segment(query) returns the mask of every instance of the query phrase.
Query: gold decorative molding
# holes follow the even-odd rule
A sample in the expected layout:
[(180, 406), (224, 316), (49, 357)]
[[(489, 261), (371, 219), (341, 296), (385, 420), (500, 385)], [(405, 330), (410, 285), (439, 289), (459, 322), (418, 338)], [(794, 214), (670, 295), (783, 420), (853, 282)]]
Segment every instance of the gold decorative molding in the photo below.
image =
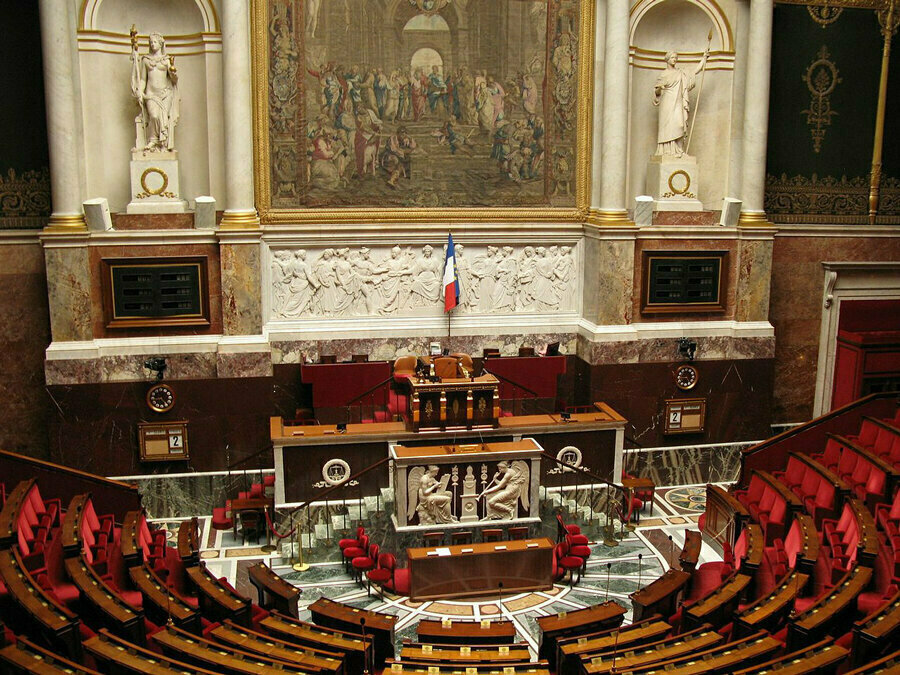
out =
[(87, 227), (83, 214), (51, 214), (44, 231), (50, 233), (67, 233), (75, 231), (87, 231)]
[(230, 211), (226, 210), (223, 214), (219, 226), (219, 230), (248, 230), (260, 228), (260, 219), (256, 210), (240, 211)]
[(813, 21), (820, 25), (823, 29), (837, 21), (844, 9), (843, 7), (830, 4), (824, 4), (822, 5), (807, 5), (806, 7), (810, 17)]
[(769, 218), (766, 212), (748, 212), (742, 211), (739, 216), (738, 227), (741, 228), (749, 227), (772, 226), (773, 222)]
[[(578, 19), (576, 41), (578, 89), (574, 96), (574, 116), (576, 120), (574, 139), (568, 145), (566, 161), (573, 170), (574, 185), (557, 186), (558, 194), (574, 194), (574, 206), (557, 206), (451, 207), (438, 208), (437, 204), (406, 208), (373, 206), (333, 207), (302, 207), (280, 208), (273, 205), (273, 174), (272, 133), (269, 110), (270, 102), (270, 4), (276, 0), (258, 0), (251, 3), (251, 47), (253, 91), (254, 187), (260, 222), (266, 225), (282, 225), (362, 223), (382, 224), (395, 223), (437, 223), (444, 227), (446, 223), (469, 222), (489, 223), (554, 222), (584, 222), (588, 215), (590, 194), (593, 93), (595, 2), (591, 0), (578, 0), (577, 5)], [(548, 144), (544, 160), (545, 169), (558, 159)], [(575, 6), (574, 0), (560, 0), (562, 5)]]
[(838, 83), (842, 82), (834, 62), (830, 60), (830, 55), (827, 47), (823, 45), (817, 53), (817, 58), (808, 66), (803, 78), (811, 95), (809, 107), (801, 112), (806, 114), (806, 119), (813, 141), (813, 149), (815, 153), (819, 153), (826, 133), (826, 127), (830, 126), (832, 116), (839, 114), (831, 108), (830, 96), (834, 91)]
[(51, 210), (50, 180), (49, 169), (45, 167), (41, 169), (17, 172), (14, 168), (9, 168), (5, 176), (0, 173), (0, 229), (31, 229), (44, 227)]
[[(765, 209), (770, 219), (776, 223), (860, 224), (868, 223), (868, 214), (870, 180), (868, 176), (846, 177), (837, 178), (832, 176), (818, 177), (815, 173), (811, 177), (779, 175), (768, 175), (766, 180), (765, 197)], [(876, 224), (900, 224), (900, 180), (891, 177), (881, 179), (880, 185), (882, 200)]]
[(889, 2), (885, 0), (775, 0), (775, 4), (785, 4), (807, 6), (827, 7), (834, 8), (838, 7), (843, 8), (864, 9), (879, 10), (887, 8)]

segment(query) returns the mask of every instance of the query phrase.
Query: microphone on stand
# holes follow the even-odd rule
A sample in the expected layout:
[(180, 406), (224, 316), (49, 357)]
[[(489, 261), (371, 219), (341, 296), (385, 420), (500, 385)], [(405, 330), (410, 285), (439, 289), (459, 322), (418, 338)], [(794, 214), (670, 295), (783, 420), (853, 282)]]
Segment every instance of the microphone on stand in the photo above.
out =
[(501, 580), (498, 584), (498, 593), (499, 601), (498, 610), (502, 620), (502, 599), (503, 587), (503, 583)]
[(638, 587), (640, 589), (642, 586), (642, 553), (638, 553), (639, 574)]
[(670, 554), (668, 562), (670, 569), (673, 568), (674, 552), (674, 543), (672, 535), (669, 535), (668, 537), (670, 545)]
[(612, 664), (611, 669), (611, 674), (615, 675), (616, 671), (616, 665), (618, 642), (620, 630), (617, 628), (615, 632), (615, 640), (614, 647)]
[[(365, 624), (366, 622), (364, 617), (360, 617), (360, 623), (362, 638), (363, 645), (365, 648), (365, 641), (366, 637), (365, 628)], [(368, 650), (364, 654), (364, 675), (368, 675), (370, 671), (369, 670), (369, 661)]]

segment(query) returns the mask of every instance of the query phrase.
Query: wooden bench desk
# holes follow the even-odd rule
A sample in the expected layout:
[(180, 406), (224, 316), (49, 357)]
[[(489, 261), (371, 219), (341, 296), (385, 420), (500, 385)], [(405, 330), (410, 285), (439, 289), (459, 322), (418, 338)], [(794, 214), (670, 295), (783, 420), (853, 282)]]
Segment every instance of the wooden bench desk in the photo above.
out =
[(359, 619), (365, 619), (364, 635), (374, 638), (374, 660), (376, 666), (381, 667), (385, 660), (394, 655), (394, 627), (398, 619), (396, 616), (360, 609), (321, 597), (309, 606), (313, 621), (319, 625), (344, 631), (358, 635), (362, 633)]
[(73, 497), (68, 506), (61, 527), (61, 541), (65, 557), (77, 557), (81, 552), (83, 547), (82, 540), (82, 522), (86, 505), (91, 498), (89, 494), (81, 494)]
[(794, 617), (789, 627), (787, 639), (787, 649), (796, 649), (804, 645), (820, 640), (836, 628), (842, 635), (846, 627), (839, 625), (845, 618), (851, 617), (856, 610), (856, 599), (871, 582), (873, 575), (873, 569), (857, 565), (840, 580), (827, 595), (819, 599), (803, 613)]
[(895, 643), (900, 633), (900, 591), (888, 601), (869, 615), (854, 624), (853, 631), (852, 654), (852, 661), (854, 666), (860, 665), (876, 655), (884, 652), (890, 645)]
[(496, 675), (500, 673), (531, 675), (550, 675), (551, 672), (546, 662), (505, 664), (483, 663), (466, 663), (462, 669), (457, 665), (428, 662), (419, 663), (403, 661), (389, 660), (384, 671), (385, 675), (396, 672), (420, 674), (425, 675), (460, 675), (464, 674), (485, 675)]
[(141, 594), (143, 601), (143, 609), (148, 618), (157, 625), (164, 625), (170, 620), (177, 626), (196, 634), (200, 634), (201, 628), (200, 613), (178, 593), (167, 586), (152, 569), (145, 564), (129, 568), (129, 575), (136, 588)]
[(0, 548), (6, 548), (15, 543), (19, 515), (23, 504), (36, 482), (34, 478), (20, 481), (8, 494), (0, 514)]
[(480, 645), (475, 647), (421, 643), (404, 643), (401, 648), (401, 661), (406, 661), (465, 664), (482, 662), (486, 663), (501, 664), (530, 661), (530, 652), (527, 643), (520, 643), (512, 645)]
[(575, 611), (537, 618), (537, 622), (541, 632), (539, 651), (539, 658), (548, 660), (552, 669), (556, 667), (557, 649), (557, 641), (563, 638), (580, 635), (620, 626), (627, 609), (612, 601), (608, 601), (599, 604)]
[(554, 545), (548, 538), (470, 544), (445, 547), (412, 548), (407, 550), (410, 580), (410, 600), (423, 600), (498, 595), (500, 583), (505, 594), (552, 588), (552, 560)]
[(179, 526), (177, 537), (177, 552), (184, 566), (189, 567), (196, 565), (199, 561), (199, 525), (197, 517), (194, 517), (189, 520), (182, 521)]
[(695, 569), (698, 561), (702, 546), (702, 536), (700, 532), (696, 530), (687, 530), (685, 533), (685, 543), (679, 558), (679, 563), (682, 570), (690, 573)]
[(680, 570), (669, 569), (663, 575), (644, 587), (630, 594), (630, 598), (633, 605), (633, 619), (638, 621), (645, 617), (654, 614), (660, 614), (667, 617), (675, 613), (679, 597), (691, 579), (691, 573)]
[(238, 626), (229, 620), (214, 629), (209, 634), (221, 643), (244, 651), (315, 668), (322, 668), (321, 663), (314, 662), (313, 657), (328, 664), (329, 669), (338, 663), (343, 664), (344, 674), (363, 671), (363, 661), (359, 659), (358, 671), (352, 661), (347, 659), (346, 654), (335, 649), (330, 651), (319, 647), (299, 644), (295, 641), (284, 640)]
[(732, 495), (719, 486), (712, 484), (706, 484), (706, 515), (703, 534), (722, 551), (724, 544), (733, 546), (739, 533), (750, 520), (750, 514), (746, 507)]
[(516, 627), (512, 621), (504, 620), (492, 620), (483, 624), (475, 621), (449, 621), (446, 625), (440, 620), (425, 619), (420, 621), (417, 627), (418, 641), (429, 643), (473, 645), (471, 646), (513, 644), (516, 638)]
[(835, 668), (846, 659), (849, 653), (847, 649), (834, 644), (830, 638), (757, 665), (736, 671), (731, 675), (801, 675), (819, 673), (834, 672)]
[(761, 628), (776, 629), (782, 618), (790, 612), (796, 599), (809, 580), (809, 576), (793, 570), (786, 575), (775, 589), (767, 595), (757, 600), (743, 611), (734, 615), (734, 635), (747, 635), (755, 632)]
[[(371, 664), (374, 653), (372, 636), (367, 635), (365, 639), (358, 635), (318, 626), (294, 619), (274, 612), (260, 622), (260, 628), (268, 635), (272, 636), (282, 642), (298, 646), (325, 655), (335, 655), (345, 661), (348, 672), (362, 672), (367, 659)], [(225, 625), (234, 630), (238, 630), (245, 635), (245, 639), (257, 639), (258, 635), (252, 631), (232, 625), (229, 621)]]
[(24, 672), (34, 675), (101, 675), (98, 671), (89, 668), (61, 656), (18, 635), (16, 644), (7, 646), (0, 650), (0, 672), (9, 672), (3, 669), (2, 664), (6, 663), (13, 672)]
[(624, 654), (619, 653), (603, 655), (582, 660), (582, 672), (589, 674), (611, 673), (615, 664), (616, 672), (625, 672), (638, 669), (644, 666), (688, 654), (696, 653), (724, 642), (724, 637), (712, 630), (693, 632), (685, 636), (676, 636), (644, 649), (636, 649)]
[(4, 582), (11, 597), (22, 610), (29, 620), (34, 622), (47, 641), (71, 659), (80, 660), (81, 652), (79, 622), (77, 615), (53, 598), (36, 583), (23, 565), (17, 546), (11, 549), (0, 551), (0, 579)]
[(212, 620), (222, 621), (230, 619), (241, 625), (249, 626), (251, 611), (251, 601), (225, 586), (202, 563), (196, 566), (187, 568), (185, 572), (197, 591), (200, 609), (204, 616)]
[(141, 564), (143, 560), (143, 551), (139, 542), (139, 537), (140, 523), (142, 512), (137, 510), (126, 512), (120, 531), (120, 546), (125, 565), (130, 568)]
[(300, 617), (298, 607), (301, 590), (274, 572), (262, 562), (250, 566), (248, 570), (249, 580), (257, 590), (259, 606), (268, 609), (273, 609), (296, 618)]
[(735, 573), (723, 584), (713, 592), (693, 605), (684, 609), (682, 621), (684, 629), (695, 628), (705, 624), (710, 624), (715, 626), (724, 625), (738, 607), (739, 602), (752, 583), (752, 576), (741, 573)]
[(144, 612), (133, 608), (88, 565), (83, 554), (78, 557), (66, 558), (64, 562), (66, 571), (73, 584), (78, 588), (81, 600), (86, 611), (93, 616), (97, 624), (107, 627), (115, 634), (135, 644), (143, 645), (145, 637)]
[(653, 673), (674, 673), (680, 675), (731, 675), (738, 665), (750, 663), (766, 659), (783, 649), (782, 643), (769, 635), (764, 630), (754, 635), (693, 654), (670, 660), (655, 663), (652, 667), (633, 671), (649, 675)]
[(104, 628), (96, 635), (84, 641), (84, 650), (93, 657), (106, 675), (132, 675), (136, 673), (143, 675), (173, 675), (171, 673), (201, 675), (222, 675), (222, 671), (215, 671), (199, 666), (191, 665), (128, 642), (117, 637)]
[(616, 649), (621, 653), (663, 638), (671, 632), (672, 626), (657, 617), (621, 628), (608, 630), (591, 636), (580, 636), (569, 638), (563, 638), (557, 641), (557, 670), (560, 675), (578, 675), (582, 658), (588, 654), (595, 655), (610, 649)]
[(164, 653), (182, 661), (199, 664), (203, 667), (237, 675), (279, 675), (283, 673), (330, 673), (334, 675), (343, 675), (343, 664), (341, 660), (321, 658), (315, 655), (306, 656), (303, 665), (245, 651), (234, 647), (216, 643), (169, 625), (153, 635), (153, 639), (162, 649)]

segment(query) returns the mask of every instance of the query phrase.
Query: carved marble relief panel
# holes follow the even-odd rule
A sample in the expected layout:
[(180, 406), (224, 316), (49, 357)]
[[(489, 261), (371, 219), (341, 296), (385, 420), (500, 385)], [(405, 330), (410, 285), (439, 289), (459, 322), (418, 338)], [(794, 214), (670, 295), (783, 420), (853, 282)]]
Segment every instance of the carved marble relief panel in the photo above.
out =
[[(294, 320), (306, 318), (332, 318), (399, 315), (428, 316), (443, 312), (443, 284), (444, 250), (430, 246), (398, 246), (371, 248), (366, 247), (310, 249), (292, 247), (271, 249), (270, 262), (271, 297), (269, 315), (271, 320)], [(470, 314), (567, 313), (578, 311), (579, 283), (577, 247), (549, 243), (545, 245), (507, 246), (477, 246), (456, 245), (456, 260), (461, 291), (458, 312)]]

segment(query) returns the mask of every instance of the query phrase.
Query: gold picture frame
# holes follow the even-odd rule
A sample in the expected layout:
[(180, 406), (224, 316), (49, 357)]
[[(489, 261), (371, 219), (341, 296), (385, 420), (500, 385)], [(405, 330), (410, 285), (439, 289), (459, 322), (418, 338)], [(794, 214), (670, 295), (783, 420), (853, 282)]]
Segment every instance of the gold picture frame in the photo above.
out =
[[(548, 6), (561, 5), (577, 7), (578, 16), (577, 75), (577, 91), (575, 95), (574, 166), (574, 202), (572, 206), (514, 206), (494, 207), (479, 205), (463, 207), (383, 207), (376, 204), (335, 207), (301, 206), (287, 208), (273, 204), (273, 192), (271, 143), (272, 139), (269, 109), (270, 73), (270, 21), (272, 4), (283, 0), (253, 0), (251, 7), (251, 37), (253, 88), (254, 183), (256, 203), (262, 225), (347, 224), (376, 224), (399, 223), (405, 224), (463, 222), (495, 223), (542, 222), (584, 222), (589, 212), (593, 114), (593, 79), (595, 3), (590, 0), (548, 0)], [(547, 147), (547, 156), (553, 148)]]

